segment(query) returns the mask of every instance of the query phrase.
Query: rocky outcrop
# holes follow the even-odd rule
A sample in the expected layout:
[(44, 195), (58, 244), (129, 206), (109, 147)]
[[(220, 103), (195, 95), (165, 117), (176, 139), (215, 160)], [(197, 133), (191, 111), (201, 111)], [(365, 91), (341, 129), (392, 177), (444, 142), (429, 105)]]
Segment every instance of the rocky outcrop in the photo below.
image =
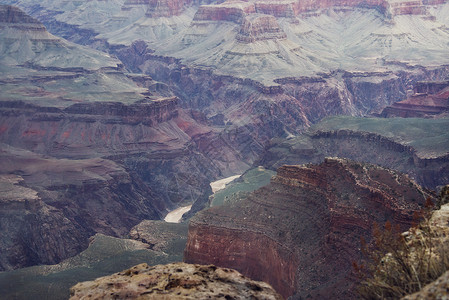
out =
[(205, 6), (201, 6), (194, 20), (205, 20), (214, 21), (225, 20), (240, 23), (243, 14), (259, 13), (269, 15), (276, 17), (295, 17), (302, 13), (335, 7), (355, 7), (360, 6), (373, 8), (376, 7), (383, 11), (387, 10), (388, 4), (386, 0), (352, 0), (330, 1), (325, 0), (319, 1), (300, 1), (296, 0), (284, 1), (274, 1), (266, 0), (264, 1), (228, 1), (218, 4)]
[(405, 230), (411, 225), (413, 212), (423, 204), (426, 193), (406, 176), (392, 171), (371, 165), (356, 163), (345, 159), (329, 158), (319, 165), (285, 166), (278, 169), (270, 184), (250, 194), (245, 200), (229, 205), (214, 207), (201, 212), (191, 219), (187, 246), (185, 252), (185, 261), (192, 263), (211, 263), (236, 269), (257, 280), (263, 280), (272, 284), (275, 289), (285, 297), (292, 296), (322, 299), (327, 298), (353, 298), (353, 282), (350, 276), (351, 262), (358, 257), (358, 249), (361, 237), (370, 240), (373, 222), (381, 223), (390, 220)]
[(126, 12), (135, 9), (145, 10), (145, 16), (149, 18), (159, 18), (163, 17), (167, 18), (175, 16), (178, 16), (183, 13), (186, 8), (192, 4), (193, 0), (126, 0), (121, 8), (122, 11)]
[(418, 300), (425, 299), (432, 300), (443, 299), (448, 296), (449, 282), (449, 271), (448, 271), (442, 275), (435, 281), (423, 287), (424, 288), (420, 291), (402, 298), (400, 299), (407, 300)]
[(442, 82), (417, 82), (414, 88), (414, 94), (406, 99), (392, 104), (384, 109), (380, 115), (384, 117), (438, 117), (436, 116), (449, 113), (449, 82), (444, 81)]
[(4, 271), (37, 264), (58, 262), (65, 258), (75, 255), (88, 245), (85, 234), (81, 233), (77, 227), (59, 211), (52, 206), (45, 203), (39, 195), (37, 190), (23, 186), (23, 176), (3, 173), (0, 178), (1, 193), (0, 198), (0, 221), (2, 225), (2, 230), (0, 234), (0, 270)]
[(284, 39), (287, 37), (285, 33), (279, 26), (275, 17), (267, 15), (254, 14), (244, 18), (239, 33), (236, 37), (237, 41), (245, 43), (251, 43), (257, 41), (263, 40), (278, 39)]
[(446, 0), (413, 0), (411, 1), (393, 1), (390, 3), (391, 11), (394, 15), (421, 15), (425, 16), (428, 15), (428, 10), (430, 6), (441, 5), (446, 3)]
[(182, 299), (190, 298), (198, 299), (215, 298), (238, 299), (282, 299), (268, 284), (250, 280), (234, 270), (225, 268), (218, 268), (212, 265), (207, 266), (193, 265), (182, 263), (175, 263), (166, 265), (159, 265), (151, 267), (146, 264), (141, 264), (129, 269), (110, 276), (99, 278), (94, 281), (79, 283), (71, 288), (71, 300), (88, 298), (101, 299), (105, 297), (112, 297), (134, 299), (154, 299), (159, 298)]
[(17, 27), (21, 25), (26, 26), (32, 24), (35, 26), (36, 30), (45, 30), (45, 27), (39, 21), (23, 12), (22, 10), (16, 7), (7, 5), (0, 5), (0, 22), (2, 23), (17, 24)]
[(236, 23), (241, 24), (246, 14), (256, 13), (254, 3), (250, 2), (236, 1), (227, 1), (222, 3), (214, 5), (204, 5), (200, 6), (195, 16), (193, 21), (227, 21)]
[(140, 223), (132, 228), (129, 234), (130, 238), (139, 241), (148, 245), (153, 250), (158, 251), (162, 251), (167, 252), (167, 245), (175, 243), (181, 244), (185, 245), (187, 238), (187, 224), (172, 223), (168, 223), (164, 221), (145, 220)]

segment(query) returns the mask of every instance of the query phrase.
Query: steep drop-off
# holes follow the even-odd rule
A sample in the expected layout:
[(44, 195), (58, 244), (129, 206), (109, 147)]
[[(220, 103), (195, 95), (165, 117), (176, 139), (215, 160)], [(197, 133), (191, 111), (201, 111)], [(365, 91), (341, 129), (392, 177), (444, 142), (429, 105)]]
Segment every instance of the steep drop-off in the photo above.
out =
[(390, 106), (385, 107), (380, 115), (384, 117), (443, 117), (448, 115), (449, 111), (449, 81), (444, 81), (442, 82), (419, 82), (415, 84), (414, 94), (404, 100), (394, 103)]
[(358, 163), (343, 159), (329, 158), (319, 165), (291, 166), (282, 166), (268, 185), (250, 194), (246, 199), (229, 205), (217, 206), (201, 212), (191, 219), (187, 246), (185, 252), (185, 261), (193, 263), (212, 263), (222, 266), (234, 268), (255, 279), (269, 282), (280, 293), (285, 297), (291, 296), (320, 299), (327, 298), (353, 298), (353, 279), (351, 275), (351, 261), (358, 259), (361, 236), (370, 241), (372, 227), (374, 222), (382, 223), (389, 220), (398, 225), (404, 230), (410, 226), (414, 213), (424, 202), (426, 193), (406, 176), (372, 165)]
[(272, 145), (256, 164), (273, 169), (277, 168), (284, 164), (319, 162), (323, 161), (326, 156), (336, 156), (376, 164), (406, 173), (424, 187), (434, 189), (438, 186), (445, 185), (449, 180), (449, 137), (446, 129), (449, 125), (448, 119), (392, 118), (367, 118), (345, 117), (335, 117), (325, 119), (300, 135), (286, 139), (277, 139), (272, 141)]
[[(5, 206), (1, 218), (3, 232), (0, 241), (1, 271), (45, 263), (56, 263), (85, 249), (89, 236), (99, 233), (122, 237), (134, 226), (144, 219), (161, 219), (170, 210), (182, 204), (190, 204), (198, 200), (203, 204), (210, 193), (209, 181), (229, 169), (247, 166), (231, 154), (215, 163), (203, 154), (195, 139), (204, 136), (216, 137), (217, 133), (201, 118), (201, 114), (178, 108), (177, 100), (166, 85), (154, 81), (149, 76), (124, 73), (119, 61), (106, 54), (73, 44), (48, 33), (43, 25), (16, 8), (0, 5), (0, 47), (2, 54), (0, 61), (0, 80), (2, 87), (0, 91), (0, 172), (7, 190), (0, 195)], [(21, 191), (12, 198), (15, 190)]]
[(125, 236), (130, 228), (143, 219), (160, 219), (167, 206), (160, 197), (155, 194), (136, 176), (128, 173), (124, 168), (109, 160), (98, 158), (79, 160), (59, 159), (49, 158), (2, 144), (0, 152), (1, 167), (0, 174), (2, 187), (0, 221), (2, 225), (0, 240), (0, 270), (9, 270), (39, 264), (52, 264), (77, 254), (87, 246), (89, 237), (98, 232), (115, 236)]

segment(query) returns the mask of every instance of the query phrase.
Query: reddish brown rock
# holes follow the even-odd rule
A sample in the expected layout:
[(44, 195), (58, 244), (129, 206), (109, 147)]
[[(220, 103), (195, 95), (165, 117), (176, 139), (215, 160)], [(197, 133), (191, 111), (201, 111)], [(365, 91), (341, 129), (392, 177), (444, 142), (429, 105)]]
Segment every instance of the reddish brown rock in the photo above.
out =
[(200, 6), (196, 14), (195, 13), (194, 21), (228, 21), (233, 22), (239, 24), (242, 22), (245, 15), (256, 12), (255, 8), (254, 3), (250, 2), (236, 1), (227, 1), (221, 4), (213, 5), (206, 5)]
[(332, 158), (319, 165), (295, 166), (286, 166), (279, 168), (278, 172), (269, 185), (254, 192), (246, 199), (233, 205), (211, 208), (198, 214), (191, 220), (187, 245), (185, 252), (185, 261), (193, 263), (213, 263), (219, 266), (235, 268), (250, 277), (268, 282), (285, 297), (291, 296), (321, 299), (345, 299), (354, 297), (353, 290), (353, 279), (350, 278), (352, 261), (358, 259), (361, 236), (370, 240), (372, 226), (374, 222), (382, 223), (389, 220), (405, 229), (411, 225), (413, 212), (419, 208), (426, 194), (406, 176), (376, 166), (361, 164), (346, 160)]
[(229, 1), (216, 5), (206, 5), (200, 7), (194, 19), (200, 21), (230, 21), (240, 23), (245, 14), (257, 13), (271, 15), (275, 17), (293, 17), (305, 12), (313, 11), (335, 7), (356, 7), (358, 6), (374, 8), (378, 8), (382, 11), (386, 10), (388, 6), (388, 2), (384, 0), (341, 0), (337, 1), (331, 0), (326, 0), (314, 1), (310, 0), (302, 1), (297, 0), (275, 1), (266, 0), (262, 1)]
[(236, 38), (240, 42), (246, 43), (250, 43), (261, 40), (280, 39), (285, 39), (287, 36), (285, 32), (280, 28), (278, 23), (275, 17), (267, 15), (253, 14), (252, 15), (245, 17), (241, 26), (239, 33)]
[(442, 82), (423, 82), (417, 83), (414, 89), (414, 94), (405, 100), (397, 102), (387, 107), (382, 111), (381, 116), (388, 117), (434, 117), (449, 112), (449, 82), (446, 81)]

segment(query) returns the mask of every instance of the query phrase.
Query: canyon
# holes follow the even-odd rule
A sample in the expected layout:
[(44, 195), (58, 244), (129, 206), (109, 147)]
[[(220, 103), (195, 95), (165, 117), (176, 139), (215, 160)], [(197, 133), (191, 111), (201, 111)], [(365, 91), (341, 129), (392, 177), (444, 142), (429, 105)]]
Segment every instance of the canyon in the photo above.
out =
[(343, 159), (329, 158), (319, 165), (288, 166), (280, 167), (270, 184), (251, 193), (244, 199), (235, 203), (214, 207), (201, 211), (191, 219), (187, 244), (184, 257), (187, 263), (212, 263), (233, 268), (252, 278), (268, 282), (284, 297), (320, 299), (326, 298), (347, 299), (354, 297), (354, 278), (351, 279), (351, 262), (359, 257), (360, 237), (370, 241), (373, 223), (381, 223), (390, 220), (404, 230), (410, 227), (413, 220), (413, 212), (418, 210), (424, 204), (427, 193), (406, 176), (374, 165), (362, 164)]
[[(391, 219), (404, 229), (411, 224), (413, 211), (419, 209), (430, 188), (436, 190), (449, 181), (448, 93), (449, 62), (447, 57), (449, 6), (446, 0), (237, 1), (141, 0), (61, 1), (0, 0), (0, 21), (0, 223), (4, 229), (0, 236), (0, 270), (22, 275), (35, 269), (11, 270), (43, 264), (42, 269), (57, 269), (93, 246), (90, 237), (114, 246), (129, 237), (138, 241), (126, 266), (125, 259), (107, 269), (110, 274), (129, 267), (148, 256), (153, 264), (179, 261), (186, 239), (186, 220), (191, 217), (185, 260), (231, 267), (255, 279), (267, 281), (285, 297), (354, 297), (353, 282), (348, 279), (351, 259), (357, 257), (360, 237), (370, 238), (372, 223)], [(236, 174), (244, 174), (230, 187), (236, 194), (214, 195), (210, 182)], [(161, 224), (168, 211), (192, 205), (191, 210), (183, 216), (180, 224)], [(253, 174), (263, 173), (264, 180), (242, 187)], [(67, 270), (79, 281), (84, 281), (74, 267)], [(268, 183), (274, 169), (278, 174)]]
[[(177, 100), (164, 86), (160, 87), (150, 77), (126, 74), (121, 69), (120, 62), (105, 54), (67, 42), (48, 33), (41, 23), (13, 7), (1, 6), (2, 16), (1, 38), (2, 52), (1, 69), (10, 71), (1, 74), (2, 86), (0, 98), (1, 155), (2, 167), (0, 171), (3, 186), (1, 220), (5, 229), (1, 243), (1, 270), (7, 270), (39, 264), (53, 264), (79, 253), (88, 246), (88, 237), (98, 233), (124, 238), (133, 226), (145, 219), (159, 220), (170, 210), (182, 203), (191, 203), (200, 198), (207, 198), (210, 190), (208, 178), (218, 176), (220, 170), (197, 150), (192, 137), (205, 133), (214, 134), (206, 127), (199, 125), (188, 111), (178, 109)], [(191, 174), (191, 169), (201, 169), (197, 174)], [(9, 36), (10, 29), (15, 33)], [(20, 55), (22, 50), (27, 56)]]

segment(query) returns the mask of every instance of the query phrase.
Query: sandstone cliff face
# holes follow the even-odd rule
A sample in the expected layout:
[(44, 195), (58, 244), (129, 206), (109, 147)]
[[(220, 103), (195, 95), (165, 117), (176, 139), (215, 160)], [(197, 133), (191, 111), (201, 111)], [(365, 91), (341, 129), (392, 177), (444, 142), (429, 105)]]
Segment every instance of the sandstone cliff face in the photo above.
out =
[(151, 267), (146, 264), (141, 264), (129, 269), (113, 275), (100, 278), (94, 281), (79, 283), (71, 288), (71, 300), (88, 298), (99, 299), (106, 297), (113, 297), (133, 299), (198, 299), (215, 298), (238, 299), (282, 299), (267, 283), (252, 281), (234, 270), (223, 268), (218, 268), (212, 265), (207, 266), (193, 265), (182, 263), (175, 263)]
[(370, 239), (372, 222), (382, 223), (389, 219), (406, 229), (411, 224), (413, 211), (417, 210), (423, 202), (426, 194), (406, 176), (372, 165), (365, 165), (342, 159), (327, 158), (321, 165), (291, 166), (282, 166), (269, 185), (252, 193), (244, 200), (229, 206), (213, 207), (196, 215), (190, 222), (188, 242), (185, 252), (185, 262), (212, 263), (222, 266), (232, 267), (253, 278), (266, 281), (285, 297), (290, 296), (316, 298), (352, 298), (351, 261), (357, 259), (360, 237)]

